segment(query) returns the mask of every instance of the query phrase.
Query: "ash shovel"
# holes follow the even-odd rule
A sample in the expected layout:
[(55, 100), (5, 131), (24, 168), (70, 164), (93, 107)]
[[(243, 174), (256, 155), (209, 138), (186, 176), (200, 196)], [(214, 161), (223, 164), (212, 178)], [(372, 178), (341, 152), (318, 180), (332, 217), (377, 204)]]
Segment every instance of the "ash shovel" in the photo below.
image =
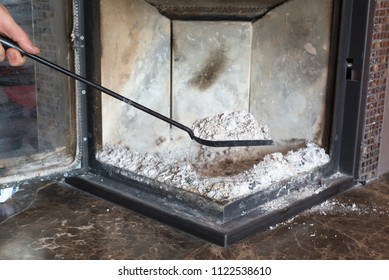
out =
[(22, 55), (30, 58), (48, 67), (86, 84), (116, 99), (134, 107), (140, 110), (172, 125), (188, 133), (191, 139), (205, 146), (218, 147), (226, 147), (249, 146), (260, 146), (273, 145), (273, 141), (265, 139), (257, 140), (208, 140), (195, 136), (193, 130), (186, 126), (176, 121), (148, 108), (125, 97), (104, 87), (86, 79), (81, 76), (70, 71), (39, 56), (28, 53), (22, 49), (14, 42), (8, 38), (0, 35), (0, 42), (5, 49), (12, 48), (18, 50)]

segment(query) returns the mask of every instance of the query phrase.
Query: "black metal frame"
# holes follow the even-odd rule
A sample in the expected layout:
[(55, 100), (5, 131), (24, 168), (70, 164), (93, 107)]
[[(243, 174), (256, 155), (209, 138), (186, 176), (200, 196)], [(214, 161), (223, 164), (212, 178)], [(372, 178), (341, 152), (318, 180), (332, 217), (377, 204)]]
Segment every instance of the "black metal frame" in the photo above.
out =
[[(328, 118), (330, 133), (328, 141), (331, 161), (327, 166), (314, 172), (306, 178), (307, 182), (320, 178), (329, 187), (314, 196), (292, 204), (270, 214), (261, 214), (255, 206), (264, 202), (264, 198), (257, 194), (229, 204), (217, 203), (205, 198), (200, 198), (179, 190), (165, 191), (136, 179), (123, 176), (96, 160), (95, 155), (101, 144), (100, 134), (94, 133), (101, 128), (101, 114), (96, 106), (100, 101), (100, 94), (91, 88), (86, 87), (87, 94), (83, 110), (87, 111), (85, 133), (88, 139), (84, 144), (84, 174), (65, 179), (67, 183), (158, 220), (219, 245), (226, 246), (238, 241), (255, 232), (287, 219), (325, 200), (358, 184), (358, 165), (361, 153), (361, 143), (366, 95), (368, 80), (368, 57), (371, 40), (371, 22), (373, 15), (375, 1), (346, 0), (340, 1), (335, 0), (334, 13), (342, 16), (334, 18), (333, 39), (338, 47), (331, 54), (335, 72), (330, 73), (330, 89), (336, 93), (328, 102), (333, 103), (331, 114), (332, 119)], [(92, 1), (79, 1), (84, 6), (83, 10), (85, 22), (79, 25), (85, 26), (85, 54), (86, 78), (99, 82), (100, 79), (100, 63), (101, 51), (99, 43), (100, 10), (98, 4)], [(249, 213), (243, 217), (236, 211), (237, 205), (242, 202), (245, 204)], [(304, 183), (290, 183), (292, 189), (299, 189)], [(334, 180), (327, 178), (338, 172), (343, 174)]]
[(343, 97), (338, 99), (340, 103), (335, 105), (340, 116), (342, 112), (342, 124), (335, 127), (337, 137), (334, 141), (340, 141), (337, 152), (339, 153), (339, 170), (354, 177), (356, 181), (359, 181), (359, 163), (361, 156), (361, 147), (365, 115), (365, 108), (369, 78), (369, 58), (372, 39), (372, 22), (374, 15), (376, 1), (368, 0), (362, 1), (344, 1), (344, 15), (342, 19), (343, 32), (341, 34), (340, 39), (338, 73), (339, 81), (335, 92), (339, 95), (343, 93)]

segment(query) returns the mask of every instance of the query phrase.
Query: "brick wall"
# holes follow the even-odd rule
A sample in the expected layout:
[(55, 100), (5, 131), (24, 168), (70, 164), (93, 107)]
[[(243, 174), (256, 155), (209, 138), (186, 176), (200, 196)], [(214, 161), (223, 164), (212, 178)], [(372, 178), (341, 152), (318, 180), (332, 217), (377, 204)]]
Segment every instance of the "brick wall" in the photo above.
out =
[(373, 37), (369, 64), (370, 74), (367, 92), (367, 99), (364, 132), (364, 137), (362, 143), (362, 156), (360, 162), (360, 180), (366, 180), (375, 179), (379, 174), (378, 170), (380, 159), (380, 150), (381, 152), (383, 126), (387, 79), (388, 75), (389, 38), (389, 0), (377, 0), (375, 14), (373, 24)]
[[(382, 133), (381, 144), (381, 148), (379, 166), (379, 175), (381, 175), (389, 172), (389, 103), (388, 98), (385, 104), (385, 109)], [(389, 96), (389, 72), (388, 74), (388, 78), (386, 92), (386, 96)]]

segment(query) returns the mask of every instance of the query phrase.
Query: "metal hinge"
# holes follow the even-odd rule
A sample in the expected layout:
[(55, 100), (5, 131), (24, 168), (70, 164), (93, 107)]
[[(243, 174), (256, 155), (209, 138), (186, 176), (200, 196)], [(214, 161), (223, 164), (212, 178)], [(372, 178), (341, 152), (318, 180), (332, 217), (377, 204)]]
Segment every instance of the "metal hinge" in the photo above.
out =
[(71, 36), (71, 40), (73, 43), (73, 47), (74, 49), (85, 48), (85, 36), (83, 35), (76, 34), (72, 33)]

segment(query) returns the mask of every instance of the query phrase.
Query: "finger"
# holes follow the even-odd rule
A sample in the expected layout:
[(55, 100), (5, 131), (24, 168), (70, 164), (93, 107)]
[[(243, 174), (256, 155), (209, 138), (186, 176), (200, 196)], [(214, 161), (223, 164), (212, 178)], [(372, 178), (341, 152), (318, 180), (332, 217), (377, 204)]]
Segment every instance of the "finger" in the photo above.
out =
[(2, 45), (0, 43), (0, 62), (3, 62), (5, 59), (5, 51)]
[(26, 58), (21, 55), (20, 52), (14, 49), (8, 49), (6, 52), (6, 56), (9, 64), (12, 66), (20, 66), (24, 64), (26, 60)]
[(8, 29), (3, 33), (11, 39), (15, 41), (21, 48), (27, 52), (34, 54), (37, 54), (41, 51), (37, 47), (33, 45), (33, 44), (26, 33), (17, 25), (16, 26), (15, 25), (10, 33), (9, 29)]

